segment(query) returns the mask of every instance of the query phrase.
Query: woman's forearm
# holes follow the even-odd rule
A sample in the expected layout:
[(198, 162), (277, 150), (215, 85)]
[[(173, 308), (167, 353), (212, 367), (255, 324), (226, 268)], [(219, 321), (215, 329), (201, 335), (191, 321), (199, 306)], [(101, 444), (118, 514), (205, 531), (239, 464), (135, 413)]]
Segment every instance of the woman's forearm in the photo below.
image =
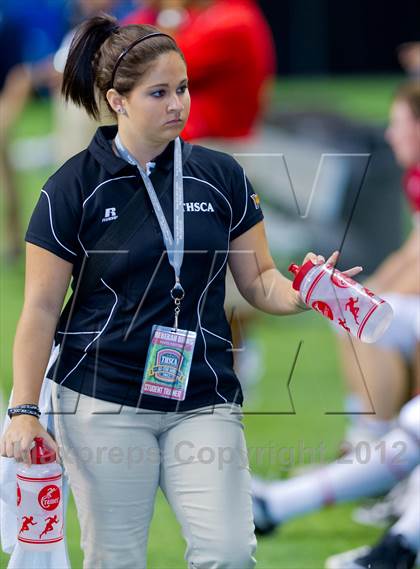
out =
[(293, 314), (301, 312), (305, 310), (305, 306), (300, 299), (298, 294), (292, 287), (292, 282), (284, 276), (275, 268), (271, 268), (261, 273), (243, 294), (250, 304), (260, 310), (270, 314), (281, 315)]
[(42, 382), (50, 356), (57, 319), (57, 315), (43, 308), (32, 308), (23, 310), (16, 332), (13, 351), (13, 406), (27, 403), (38, 404)]

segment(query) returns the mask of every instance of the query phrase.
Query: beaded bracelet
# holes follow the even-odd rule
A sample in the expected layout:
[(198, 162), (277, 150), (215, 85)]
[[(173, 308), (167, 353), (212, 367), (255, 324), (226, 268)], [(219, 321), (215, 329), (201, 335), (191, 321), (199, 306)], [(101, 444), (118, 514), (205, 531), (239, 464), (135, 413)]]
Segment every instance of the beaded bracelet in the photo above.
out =
[(38, 405), (32, 404), (23, 404), (15, 407), (9, 408), (7, 412), (9, 419), (16, 415), (21, 415), (25, 414), (34, 416), (38, 418), (40, 417), (41, 413), (39, 409)]

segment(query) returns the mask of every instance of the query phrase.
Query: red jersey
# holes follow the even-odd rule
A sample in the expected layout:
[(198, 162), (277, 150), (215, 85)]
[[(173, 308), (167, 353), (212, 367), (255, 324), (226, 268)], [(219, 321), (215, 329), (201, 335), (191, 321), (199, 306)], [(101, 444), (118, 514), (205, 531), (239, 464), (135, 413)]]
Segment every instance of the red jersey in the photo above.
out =
[(151, 8), (141, 8), (129, 14), (123, 19), (122, 24), (123, 26), (135, 24), (140, 24), (155, 25), (158, 12)]
[(411, 207), (414, 212), (420, 212), (420, 165), (417, 165), (407, 171), (404, 177), (403, 184), (405, 194), (409, 203)]
[[(213, 5), (205, 9), (190, 10), (188, 21), (175, 33), (175, 38), (187, 61), (190, 91), (192, 100), (190, 117), (182, 134), (183, 138), (190, 139), (209, 137), (222, 138), (246, 137), (250, 135), (263, 110), (263, 99), (267, 82), (275, 73), (275, 54), (273, 40), (270, 29), (260, 9), (254, 0), (216, 0)], [(126, 18), (123, 24), (142, 23), (155, 24), (157, 13), (150, 10), (139, 10)]]

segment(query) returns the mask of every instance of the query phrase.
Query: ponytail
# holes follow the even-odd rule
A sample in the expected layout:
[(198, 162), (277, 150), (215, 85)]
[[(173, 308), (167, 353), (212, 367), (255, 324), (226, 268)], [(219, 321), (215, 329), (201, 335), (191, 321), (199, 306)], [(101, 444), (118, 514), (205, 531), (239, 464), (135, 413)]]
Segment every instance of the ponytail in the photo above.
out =
[(61, 91), (66, 101), (72, 100), (77, 106), (84, 107), (89, 116), (95, 119), (99, 118), (99, 109), (95, 94), (96, 70), (97, 55), (103, 43), (118, 29), (117, 19), (105, 14), (90, 19), (82, 23), (77, 30), (72, 42), (64, 71)]

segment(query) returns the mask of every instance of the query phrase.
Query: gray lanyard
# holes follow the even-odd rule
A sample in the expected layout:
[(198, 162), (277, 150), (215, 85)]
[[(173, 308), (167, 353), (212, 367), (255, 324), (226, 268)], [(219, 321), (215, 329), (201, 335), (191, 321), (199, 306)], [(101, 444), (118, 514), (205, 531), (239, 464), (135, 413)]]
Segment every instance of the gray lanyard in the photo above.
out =
[(144, 183), (161, 229), (169, 261), (175, 272), (175, 284), (171, 291), (171, 296), (175, 303), (175, 320), (174, 327), (178, 329), (178, 318), (180, 310), (180, 303), (184, 296), (184, 291), (180, 283), (180, 273), (183, 261), (184, 251), (184, 217), (183, 194), (183, 179), (182, 156), (181, 142), (179, 137), (175, 138), (174, 151), (173, 197), (174, 204), (173, 208), (174, 236), (171, 231), (153, 185), (147, 173), (137, 161), (123, 145), (117, 132), (115, 139), (115, 144), (120, 156), (130, 164), (137, 166)]

